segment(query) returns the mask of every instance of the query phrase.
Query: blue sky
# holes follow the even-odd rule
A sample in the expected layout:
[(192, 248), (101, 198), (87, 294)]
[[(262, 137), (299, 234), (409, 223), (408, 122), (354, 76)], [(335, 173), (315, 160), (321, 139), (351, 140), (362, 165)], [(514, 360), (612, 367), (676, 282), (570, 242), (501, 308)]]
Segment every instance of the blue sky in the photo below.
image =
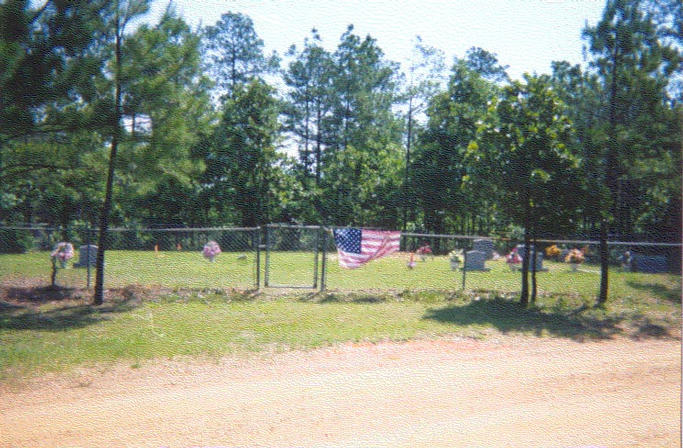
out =
[[(509, 66), (508, 73), (513, 78), (519, 78), (523, 72), (549, 73), (551, 60), (563, 60), (583, 64), (581, 32), (586, 22), (592, 25), (600, 18), (604, 4), (603, 0), (421, 0), (260, 0), (173, 0), (178, 12), (192, 25), (213, 25), (225, 11), (240, 12), (252, 18), (257, 33), (264, 41), (267, 53), (275, 49), (282, 57), (291, 44), (300, 45), (314, 27), (319, 31), (325, 47), (333, 51), (348, 24), (354, 24), (356, 34), (363, 36), (369, 34), (376, 39), (388, 58), (405, 66), (411, 52), (415, 36), (420, 34), (424, 43), (444, 51), (449, 65), (454, 55), (462, 58), (469, 47), (478, 46), (497, 54), (499, 61)], [(168, 0), (157, 0), (153, 5), (149, 20), (154, 21), (168, 4)]]

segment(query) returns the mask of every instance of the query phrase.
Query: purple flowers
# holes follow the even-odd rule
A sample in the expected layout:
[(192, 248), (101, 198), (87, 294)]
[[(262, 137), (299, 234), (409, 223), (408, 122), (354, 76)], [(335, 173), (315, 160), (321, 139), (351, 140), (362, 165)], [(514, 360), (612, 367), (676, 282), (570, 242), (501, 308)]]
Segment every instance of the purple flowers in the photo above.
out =
[(217, 255), (221, 253), (221, 249), (217, 242), (213, 241), (208, 241), (210, 242), (206, 243), (202, 251), (203, 256), (210, 261), (214, 261), (214, 259)]

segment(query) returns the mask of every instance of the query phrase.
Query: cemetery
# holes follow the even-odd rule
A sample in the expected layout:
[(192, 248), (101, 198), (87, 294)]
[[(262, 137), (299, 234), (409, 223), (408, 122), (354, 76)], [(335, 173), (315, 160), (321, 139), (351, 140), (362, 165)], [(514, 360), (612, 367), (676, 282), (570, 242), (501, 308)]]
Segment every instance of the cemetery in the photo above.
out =
[(293, 2), (157, 0), (2, 0), (0, 6), (0, 447), (394, 446), (399, 447), (680, 447), (682, 224), (681, 167), (681, 0), (472, 2), (408, 1)]

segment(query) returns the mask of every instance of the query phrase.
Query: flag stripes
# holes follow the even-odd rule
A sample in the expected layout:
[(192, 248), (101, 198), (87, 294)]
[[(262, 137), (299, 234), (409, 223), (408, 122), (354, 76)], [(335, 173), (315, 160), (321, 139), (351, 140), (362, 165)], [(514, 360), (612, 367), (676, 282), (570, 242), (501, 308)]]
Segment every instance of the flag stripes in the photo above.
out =
[(383, 257), (399, 250), (400, 244), (400, 231), (383, 231), (349, 228), (334, 230), (334, 236), (338, 251), (339, 263), (341, 267), (352, 269), (357, 268), (370, 261)]

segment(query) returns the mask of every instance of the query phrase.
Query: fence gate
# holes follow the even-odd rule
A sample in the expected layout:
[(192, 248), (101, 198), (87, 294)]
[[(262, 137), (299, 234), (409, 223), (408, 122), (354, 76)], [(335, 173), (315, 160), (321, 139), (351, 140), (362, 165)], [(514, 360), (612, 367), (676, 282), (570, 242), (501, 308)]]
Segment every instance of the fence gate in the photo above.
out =
[(266, 253), (264, 287), (293, 288), (307, 288), (314, 289), (318, 288), (319, 266), (319, 259), (322, 255), (324, 263), (324, 250), (322, 251), (325, 235), (322, 226), (266, 225), (265, 244)]

